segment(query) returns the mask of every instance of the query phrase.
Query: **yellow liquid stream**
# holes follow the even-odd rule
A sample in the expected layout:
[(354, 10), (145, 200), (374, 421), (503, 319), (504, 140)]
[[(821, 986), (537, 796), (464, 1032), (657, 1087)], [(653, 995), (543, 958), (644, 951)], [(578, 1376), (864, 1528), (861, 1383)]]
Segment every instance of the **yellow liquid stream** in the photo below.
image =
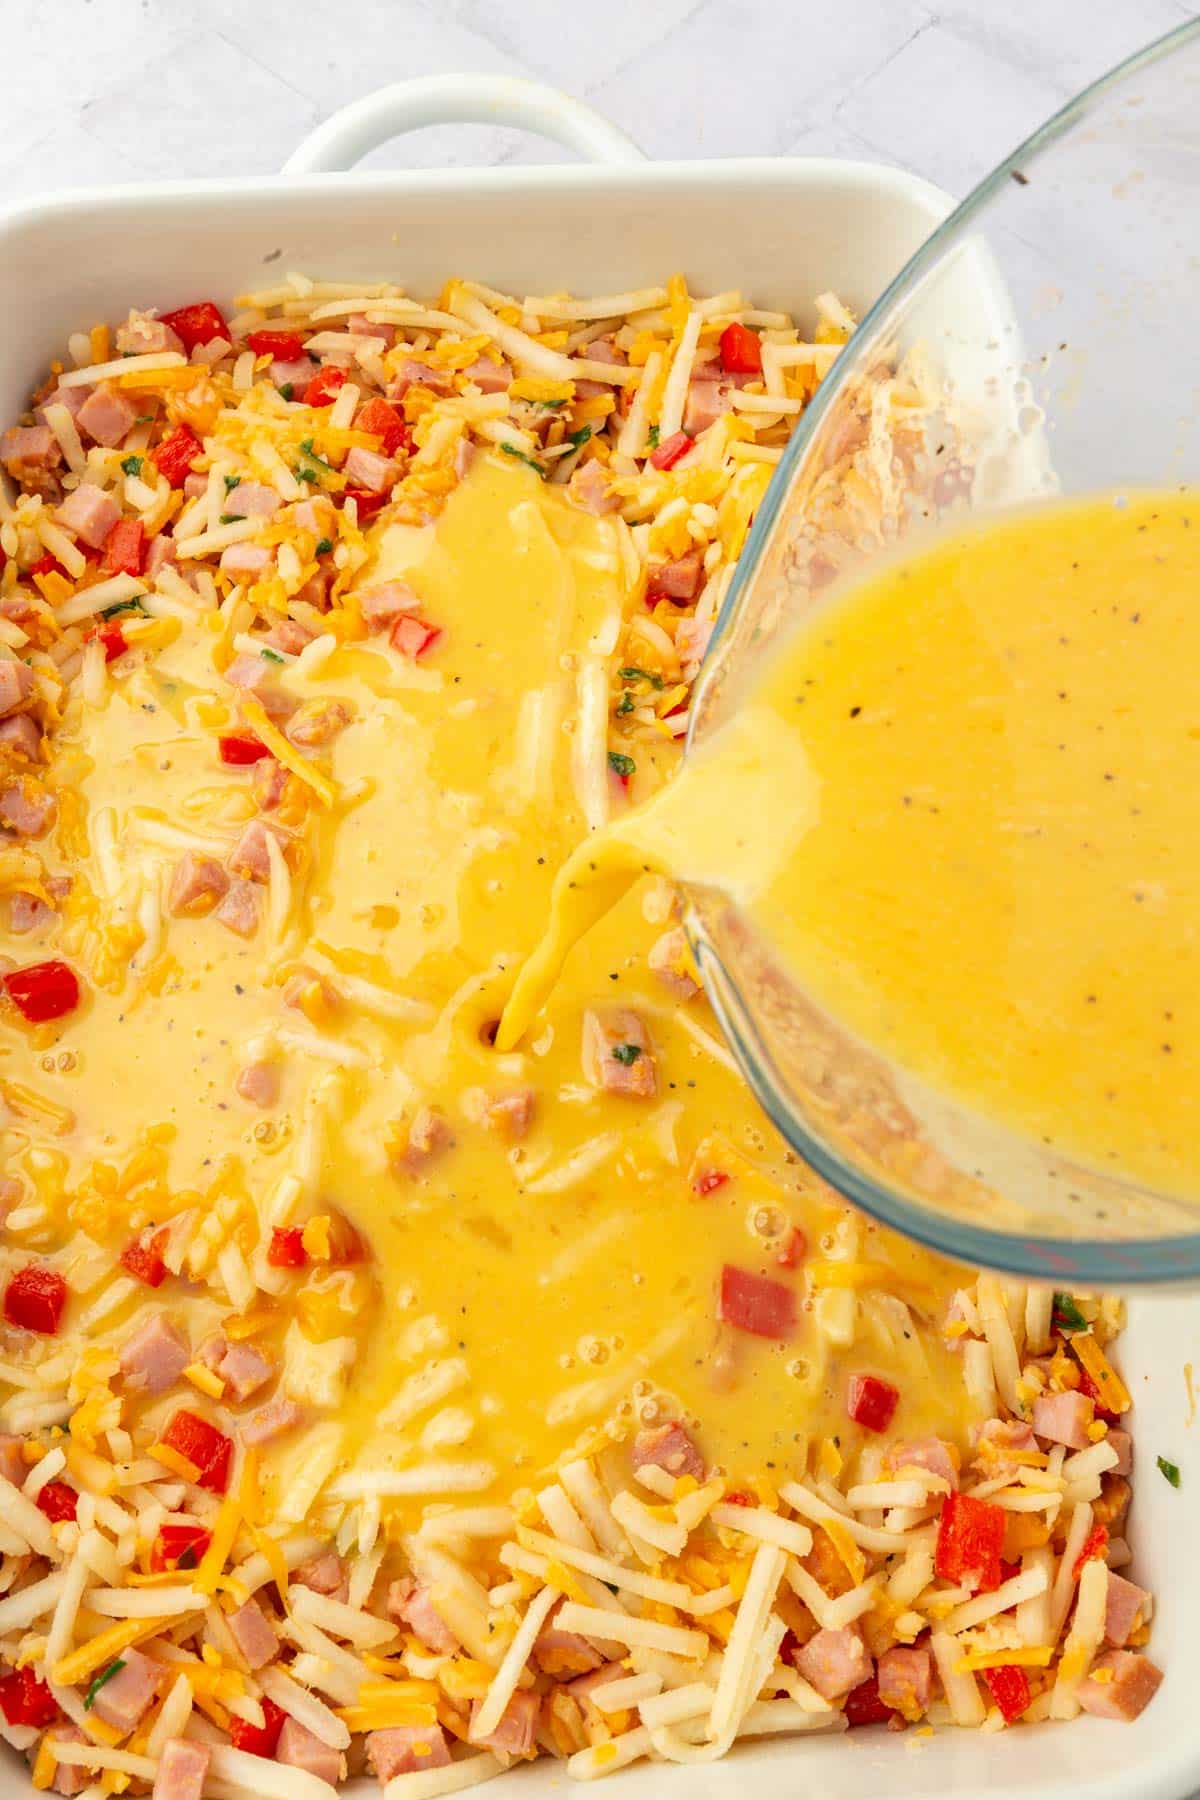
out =
[(671, 787), (579, 850), (558, 880), (551, 934), (523, 973), (503, 1021), (501, 1043), (517, 1042), (567, 948), (640, 868), (655, 867), (729, 892), (806, 991), (865, 1041), (934, 1087), (1034, 1139), (1177, 1196), (1200, 1188), (1200, 1106), (1194, 1072), (1200, 1041), (1200, 693), (1192, 674), (1200, 647), (1200, 502), (1184, 493), (1066, 503), (967, 528), (884, 567), (807, 622), (771, 657), (734, 717), (694, 752)]

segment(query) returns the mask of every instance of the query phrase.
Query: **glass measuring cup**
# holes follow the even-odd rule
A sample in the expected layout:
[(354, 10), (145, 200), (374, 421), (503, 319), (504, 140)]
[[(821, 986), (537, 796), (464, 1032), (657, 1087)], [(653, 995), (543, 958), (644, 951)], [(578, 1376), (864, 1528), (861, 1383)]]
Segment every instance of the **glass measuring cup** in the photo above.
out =
[[(1200, 476), (1200, 396), (1189, 380), (1199, 293), (1200, 23), (1189, 23), (1131, 59), (1069, 104), (994, 172), (927, 242), (868, 315), (821, 385), (775, 475), (718, 622), (689, 731), (689, 749), (727, 719), (779, 633), (880, 559), (946, 523), (1055, 497), (1184, 485)], [(709, 996), (745, 1076), (785, 1138), (864, 1211), (952, 1256), (1052, 1281), (1121, 1285), (1195, 1278), (1200, 1272), (1200, 1194), (1191, 1205), (1043, 1147), (924, 1085), (852, 1036), (784, 972), (736, 905), (714, 888), (685, 890), (685, 920)]]

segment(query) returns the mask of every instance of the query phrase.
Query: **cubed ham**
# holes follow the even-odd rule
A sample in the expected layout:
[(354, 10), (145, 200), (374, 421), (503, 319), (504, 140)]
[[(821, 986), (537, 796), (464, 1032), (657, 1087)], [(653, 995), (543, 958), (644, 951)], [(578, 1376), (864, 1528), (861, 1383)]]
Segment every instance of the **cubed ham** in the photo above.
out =
[(189, 1345), (163, 1312), (156, 1312), (126, 1340), (119, 1350), (120, 1364), (128, 1386), (151, 1396), (165, 1392), (178, 1380), (189, 1360)]
[(273, 837), (281, 849), (289, 842), (281, 828), (260, 820), (253, 820), (244, 828), (229, 858), (229, 867), (233, 875), (255, 882), (266, 883), (270, 880), (271, 862), (268, 847), (268, 838)]
[(381, 1729), (369, 1733), (366, 1740), (366, 1756), (368, 1764), (384, 1786), (395, 1776), (446, 1766), (452, 1760), (441, 1725), (434, 1724), (425, 1726), (404, 1726)]
[(152, 582), (165, 567), (174, 566), (177, 561), (176, 547), (172, 538), (161, 532), (151, 539), (146, 551), (144, 563), (144, 571), (147, 578)]
[(634, 1469), (649, 1465), (657, 1466), (673, 1477), (690, 1476), (702, 1482), (706, 1473), (704, 1460), (693, 1439), (677, 1420), (638, 1432), (632, 1445), (631, 1458)]
[(161, 1674), (161, 1667), (134, 1647), (121, 1651), (122, 1667), (98, 1689), (93, 1705), (94, 1712), (108, 1724), (123, 1733), (131, 1731), (148, 1708), (156, 1694)]
[(222, 572), (228, 574), (235, 582), (257, 581), (274, 562), (271, 549), (248, 542), (240, 542), (229, 545), (222, 551), (219, 565)]
[(1002, 1420), (997, 1418), (988, 1420), (980, 1426), (976, 1437), (973, 1460), (978, 1468), (989, 1476), (997, 1476), (1030, 1465), (1031, 1458), (1039, 1454), (1037, 1442), (1030, 1425), (1023, 1420)]
[(403, 1135), (403, 1142), (398, 1144), (393, 1152), (393, 1163), (413, 1174), (418, 1173), (440, 1152), (453, 1144), (453, 1132), (448, 1120), (436, 1107), (420, 1106)]
[(656, 1093), (656, 1069), (647, 1031), (639, 1015), (628, 1009), (589, 1010), (584, 1013), (582, 1040), (582, 1063), (586, 1079), (609, 1092), (631, 1097), (648, 1098)]
[(284, 983), (281, 993), (283, 1004), (288, 1007), (308, 1013), (316, 1009), (331, 1013), (338, 1005), (340, 997), (334, 985), (324, 976), (307, 964), (299, 964)]
[[(18, 1487), (22, 1486), (28, 1472), (28, 1468), (24, 1460), (22, 1439), (12, 1434), (0, 1434), (0, 1474), (13, 1485)], [(12, 1198), (16, 1199), (20, 1197), (19, 1187), (16, 1194)]]
[(931, 1697), (932, 1683), (930, 1651), (926, 1647), (895, 1645), (880, 1656), (876, 1670), (880, 1702), (913, 1723), (926, 1712)]
[(1105, 1627), (1105, 1638), (1110, 1645), (1125, 1647), (1150, 1597), (1147, 1591), (1110, 1570), (1108, 1576)]
[(183, 353), (183, 342), (171, 327), (151, 314), (133, 309), (126, 320), (115, 332), (115, 345), (118, 355), (157, 354), (167, 351)]
[(313, 607), (316, 611), (325, 612), (330, 608), (329, 589), (333, 576), (329, 568), (321, 566), (311, 575), (296, 592), (293, 598), (296, 602)]
[(135, 423), (137, 411), (127, 395), (102, 382), (92, 392), (78, 413), (76, 422), (81, 434), (85, 434), (102, 446), (115, 447), (121, 443)]
[(275, 1762), (303, 1770), (334, 1787), (339, 1782), (342, 1772), (342, 1756), (337, 1750), (328, 1745), (289, 1715), (285, 1720), (280, 1733), (275, 1753)]
[(380, 339), (386, 349), (394, 342), (396, 330), (395, 325), (371, 320), (364, 314), (349, 314), (346, 323), (347, 332), (354, 335)]
[(707, 429), (732, 407), (731, 387), (723, 382), (701, 378), (690, 381), (681, 428), (693, 438)]
[(223, 514), (241, 518), (255, 516), (268, 517), (273, 516), (283, 503), (281, 497), (275, 489), (265, 484), (242, 479), (226, 494), (223, 505)]
[(360, 591), (358, 598), (363, 622), (369, 633), (387, 631), (401, 614), (416, 611), (420, 604), (418, 596), (406, 582), (394, 580)]
[[(88, 1786), (91, 1780), (91, 1772), (83, 1765), (62, 1762), (57, 1764), (51, 1787), (53, 1793), (64, 1796), (77, 1796)], [(52, 1749), (55, 1742), (74, 1744), (88, 1742), (84, 1733), (72, 1723), (63, 1720), (52, 1727), (46, 1734), (46, 1741)]]
[(508, 1142), (519, 1142), (525, 1138), (532, 1122), (535, 1106), (535, 1095), (533, 1089), (526, 1087), (514, 1092), (489, 1096), (484, 1104), (483, 1119), (488, 1128), (495, 1131)]
[(884, 1457), (884, 1469), (887, 1474), (896, 1475), (907, 1469), (918, 1469), (936, 1476), (945, 1481), (951, 1490), (957, 1490), (959, 1479), (959, 1459), (956, 1446), (934, 1435), (920, 1439), (900, 1441), (889, 1446)]
[(297, 401), (302, 399), (304, 390), (316, 372), (318, 366), (312, 358), (305, 355), (297, 359), (285, 361), (275, 360), (270, 364), (269, 377), (277, 389), (290, 388), (290, 398)]
[(226, 1385), (235, 1401), (241, 1404), (275, 1375), (275, 1364), (253, 1345), (248, 1343), (235, 1343), (229, 1347), (218, 1366), (217, 1372)]
[(62, 451), (52, 432), (45, 424), (31, 427), (15, 427), (5, 431), (0, 440), (0, 460), (15, 478), (19, 479), (27, 471), (57, 468), (62, 460)]
[(238, 878), (232, 881), (225, 895), (214, 912), (214, 918), (228, 930), (244, 938), (252, 937), (258, 929), (260, 917), (260, 902), (258, 890), (254, 882)]
[(605, 1662), (599, 1667), (569, 1681), (566, 1685), (566, 1691), (580, 1707), (590, 1737), (599, 1730), (601, 1738), (609, 1735), (607, 1722), (611, 1715), (605, 1715), (595, 1706), (593, 1698), (596, 1690), (615, 1680), (622, 1679), (629, 1673), (620, 1662)]
[(292, 516), (293, 522), (297, 529), (310, 531), (320, 540), (328, 537), (332, 538), (335, 513), (332, 501), (326, 495), (318, 494), (296, 504)]
[(309, 1588), (316, 1593), (336, 1598), (343, 1597), (348, 1585), (346, 1566), (342, 1558), (334, 1550), (326, 1550), (298, 1565), (292, 1577), (294, 1583)]
[(468, 438), (464, 436), (459, 439), (454, 452), (453, 465), (455, 474), (460, 482), (467, 477), (478, 456), (477, 446)]
[(281, 803), (290, 777), (289, 770), (273, 758), (264, 758), (254, 766), (253, 779), (254, 798), (262, 811), (275, 811)]
[(170, 1738), (163, 1746), (150, 1800), (201, 1800), (211, 1754), (209, 1746), (191, 1739)]
[(51, 828), (57, 815), (57, 802), (54, 796), (43, 789), (38, 782), (29, 777), (22, 776), (6, 784), (0, 791), (0, 823), (22, 838), (40, 838)]
[(212, 857), (188, 850), (177, 865), (173, 874), (168, 896), (168, 909), (173, 916), (200, 917), (211, 911), (224, 896), (229, 886), (229, 878), (224, 868)]
[(92, 483), (82, 482), (59, 506), (54, 515), (57, 522), (90, 547), (96, 549), (102, 548), (108, 534), (121, 515), (119, 506), (111, 496)]
[(467, 380), (474, 383), (484, 394), (506, 392), (513, 378), (512, 367), (504, 360), (495, 361), (487, 357), (481, 357), (462, 371)]
[(273, 668), (260, 654), (244, 653), (237, 655), (224, 671), (224, 679), (235, 687), (262, 697), (263, 690), (268, 689), (273, 679)]
[(1081, 1709), (1094, 1716), (1125, 1721), (1137, 1718), (1155, 1694), (1162, 1680), (1162, 1672), (1148, 1658), (1123, 1649), (1115, 1649), (1098, 1655), (1089, 1675), (1076, 1692)]
[(649, 566), (647, 597), (656, 599), (662, 597), (678, 602), (687, 603), (696, 598), (704, 579), (703, 553), (698, 548), (681, 557)]
[(551, 1613), (536, 1639), (533, 1654), (541, 1671), (558, 1679), (567, 1676), (576, 1676), (602, 1666), (604, 1659), (588, 1640), (576, 1633), (560, 1629), (555, 1622), (558, 1610), (558, 1606)]
[(435, 1654), (452, 1654), (459, 1649), (458, 1641), (433, 1605), (428, 1588), (417, 1584), (408, 1578), (399, 1578), (390, 1584), (387, 1597), (387, 1610), (390, 1616), (410, 1629), (427, 1649)]
[(297, 657), (313, 639), (315, 635), (314, 631), (304, 624), (291, 618), (285, 618), (272, 627), (265, 635), (264, 642), (272, 648), (286, 655)]
[(675, 649), (684, 673), (690, 677), (698, 669), (706, 654), (713, 630), (714, 621), (685, 617), (679, 621), (675, 633)]
[(18, 890), (11, 897), (9, 903), (9, 927), (14, 936), (23, 936), (40, 929), (49, 924), (55, 916), (54, 910), (37, 897)]
[(186, 475), (183, 484), (183, 491), (185, 499), (194, 500), (207, 493), (209, 485), (209, 476), (207, 472), (193, 472)]
[(286, 734), (290, 741), (301, 748), (319, 748), (331, 742), (351, 721), (350, 710), (344, 702), (336, 699), (319, 699), (304, 703), (291, 718), (286, 728)]
[(860, 1634), (853, 1628), (830, 1629), (822, 1628), (795, 1654), (794, 1665), (800, 1674), (825, 1698), (831, 1700), (839, 1698), (861, 1683), (871, 1673), (871, 1661)]
[(302, 1408), (290, 1399), (280, 1398), (271, 1401), (242, 1422), (239, 1429), (243, 1443), (252, 1446), (268, 1443), (296, 1428), (304, 1417)]
[(11, 658), (4, 658), (0, 663), (0, 718), (6, 719), (27, 706), (33, 694), (35, 683), (33, 671), (24, 663)]
[(269, 1663), (276, 1655), (279, 1645), (277, 1634), (257, 1601), (252, 1598), (227, 1615), (227, 1623), (242, 1656), (251, 1670), (255, 1671)]
[(1078, 1450), (1086, 1449), (1092, 1442), (1087, 1430), (1094, 1420), (1094, 1400), (1079, 1391), (1067, 1391), (1059, 1394), (1044, 1395), (1034, 1402), (1032, 1424), (1035, 1436)]
[(73, 419), (77, 418), (80, 411), (93, 390), (91, 387), (78, 385), (67, 387), (56, 385), (53, 390), (47, 393), (35, 410), (35, 417), (42, 426), (46, 423), (45, 414), (46, 408), (52, 405), (60, 405), (65, 407)]
[(567, 483), (567, 495), (573, 503), (588, 513), (599, 516), (618, 510), (621, 504), (620, 497), (612, 492), (607, 473), (603, 465), (596, 458), (590, 458), (575, 469)]
[(0, 746), (21, 759), (32, 762), (41, 762), (42, 734), (35, 720), (27, 714), (19, 714), (0, 721)]
[(372, 493), (381, 493), (391, 488), (397, 477), (397, 469), (394, 460), (356, 445), (348, 454), (343, 470), (348, 486), (365, 489)]
[(415, 358), (407, 358), (401, 362), (387, 390), (388, 396), (392, 400), (402, 399), (411, 386), (423, 386), (443, 395), (453, 392), (453, 378), (448, 370), (436, 368)]
[(659, 936), (648, 954), (648, 966), (665, 988), (679, 1000), (689, 1000), (700, 991), (700, 985), (693, 973), (694, 965), (683, 927), (675, 927)]
[(541, 1698), (535, 1691), (522, 1690), (513, 1694), (496, 1726), (487, 1734), (477, 1734), (475, 1721), (484, 1702), (477, 1700), (472, 1701), (468, 1738), (470, 1743), (516, 1758), (531, 1757), (535, 1752), (535, 1737)]
[(1132, 1464), (1132, 1440), (1130, 1432), (1114, 1427), (1110, 1427), (1105, 1442), (1117, 1453), (1118, 1459), (1113, 1470), (1116, 1475), (1125, 1476), (1130, 1475)]
[(277, 1104), (280, 1091), (280, 1072), (277, 1062), (257, 1061), (244, 1066), (239, 1072), (235, 1080), (235, 1092), (250, 1104), (268, 1110)]

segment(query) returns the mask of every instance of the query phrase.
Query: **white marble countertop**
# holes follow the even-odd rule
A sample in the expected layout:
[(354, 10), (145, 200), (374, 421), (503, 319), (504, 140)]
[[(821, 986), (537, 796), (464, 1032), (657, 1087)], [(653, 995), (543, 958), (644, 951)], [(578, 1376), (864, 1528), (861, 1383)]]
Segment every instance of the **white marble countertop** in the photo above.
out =
[[(0, 0), (0, 44), (8, 71), (0, 177), (6, 197), (119, 180), (268, 172), (277, 168), (303, 135), (334, 108), (390, 80), (432, 71), (489, 70), (529, 76), (565, 87), (617, 120), (653, 156), (840, 154), (900, 162), (960, 194), (1069, 95), (1138, 46), (1195, 13), (1185, 0), (840, 0), (611, 0), (586, 8), (551, 0), (353, 0), (342, 9), (308, 0)], [(435, 129), (398, 141), (371, 159), (380, 166), (552, 158), (559, 150), (492, 127)]]

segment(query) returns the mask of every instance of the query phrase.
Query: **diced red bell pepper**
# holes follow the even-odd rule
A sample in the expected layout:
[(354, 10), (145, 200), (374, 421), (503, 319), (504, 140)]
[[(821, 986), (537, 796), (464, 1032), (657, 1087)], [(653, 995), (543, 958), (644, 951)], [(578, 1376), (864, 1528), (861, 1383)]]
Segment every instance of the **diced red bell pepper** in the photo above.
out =
[(885, 1431), (890, 1424), (899, 1401), (899, 1390), (889, 1382), (870, 1374), (852, 1374), (848, 1383), (846, 1405), (847, 1414), (851, 1421), (875, 1432)]
[(223, 764), (234, 766), (251, 765), (269, 756), (271, 752), (255, 735), (247, 733), (223, 735), (218, 740), (220, 759)]
[(1001, 1562), (1007, 1515), (1002, 1507), (979, 1500), (967, 1494), (952, 1492), (946, 1497), (940, 1518), (935, 1553), (935, 1568), (938, 1575), (954, 1584), (964, 1584), (981, 1592), (993, 1590), (1000, 1585), (1002, 1575)]
[(51, 1522), (75, 1521), (78, 1507), (78, 1493), (65, 1482), (53, 1480), (44, 1485), (36, 1496), (36, 1505)]
[(304, 344), (302, 338), (294, 332), (271, 329), (262, 329), (249, 333), (245, 342), (256, 355), (270, 355), (273, 359), (287, 363), (299, 360), (304, 354)]
[(894, 1710), (883, 1703), (880, 1697), (877, 1677), (872, 1675), (848, 1693), (844, 1702), (844, 1709), (849, 1729), (889, 1722), (895, 1715)]
[(442, 629), (413, 614), (405, 614), (396, 620), (391, 632), (391, 643), (398, 652), (415, 660), (423, 655), (442, 635)]
[(1080, 1579), (1084, 1566), (1090, 1560), (1097, 1559), (1102, 1560), (1106, 1557), (1109, 1539), (1107, 1527), (1102, 1523), (1096, 1523), (1091, 1529), (1075, 1561), (1073, 1568), (1073, 1577), (1076, 1581)]
[(185, 1409), (181, 1409), (174, 1414), (162, 1436), (163, 1443), (195, 1466), (199, 1472), (197, 1479), (199, 1485), (213, 1492), (224, 1493), (228, 1484), (233, 1448), (232, 1440), (205, 1419)]
[(727, 1172), (715, 1169), (705, 1169), (697, 1173), (692, 1180), (692, 1190), (696, 1195), (705, 1196), (717, 1190), (731, 1179)]
[(346, 384), (347, 376), (343, 369), (331, 365), (320, 369), (307, 385), (303, 397), (304, 403), (310, 406), (323, 406), (331, 404), (338, 390)]
[(302, 1242), (303, 1232), (301, 1227), (277, 1227), (273, 1229), (266, 1260), (270, 1266), (282, 1268), (297, 1268), (306, 1266), (309, 1259)]
[(47, 552), (31, 565), (27, 572), (30, 578), (55, 573), (69, 579), (65, 569), (51, 553)]
[(1011, 1723), (1021, 1716), (1030, 1705), (1031, 1697), (1029, 1682), (1025, 1669), (1019, 1665), (1002, 1665), (982, 1670), (984, 1678), (995, 1703), (1007, 1723)]
[(773, 1279), (726, 1263), (721, 1270), (717, 1318), (742, 1330), (767, 1338), (782, 1340), (792, 1335), (796, 1324), (796, 1298), (793, 1289)]
[(162, 1283), (167, 1272), (162, 1256), (162, 1250), (166, 1243), (168, 1234), (166, 1229), (154, 1233), (147, 1243), (136, 1239), (126, 1247), (119, 1259), (122, 1267), (131, 1275), (152, 1288), (158, 1288)]
[(173, 488), (182, 487), (187, 475), (202, 452), (202, 443), (187, 425), (180, 424), (153, 449), (150, 454), (158, 470)]
[(792, 1225), (776, 1255), (776, 1261), (780, 1266), (790, 1269), (798, 1267), (807, 1253), (808, 1244), (806, 1235), (800, 1227)]
[(11, 1325), (47, 1335), (54, 1335), (58, 1331), (67, 1296), (66, 1282), (58, 1272), (39, 1264), (29, 1264), (12, 1274), (5, 1290), (3, 1306), (5, 1318)]
[(264, 1723), (262, 1727), (255, 1726), (235, 1716), (230, 1718), (229, 1730), (233, 1747), (248, 1754), (269, 1759), (274, 1757), (286, 1714), (270, 1699), (264, 1696), (260, 1701), (264, 1715)]
[(762, 351), (760, 339), (754, 331), (739, 322), (731, 322), (720, 335), (719, 345), (722, 368), (728, 373), (757, 374), (762, 372)]
[(63, 1017), (78, 1007), (80, 996), (78, 979), (70, 966), (56, 958), (10, 971), (3, 976), (3, 986), (9, 998), (27, 1022), (37, 1024)]
[(357, 517), (360, 525), (365, 523), (379, 511), (390, 499), (390, 490), (378, 493), (366, 488), (349, 487), (344, 491), (343, 500), (355, 500), (357, 511)]
[(59, 1715), (59, 1709), (48, 1686), (37, 1677), (30, 1666), (26, 1666), (0, 1679), (0, 1707), (9, 1726), (31, 1726), (42, 1730), (54, 1723)]
[(92, 638), (98, 639), (103, 646), (106, 664), (110, 664), (128, 651), (129, 646), (119, 621), (114, 620), (101, 623), (88, 635)]
[(161, 1525), (150, 1555), (151, 1572), (160, 1573), (179, 1568), (188, 1569), (197, 1567), (211, 1543), (211, 1533), (204, 1527), (189, 1523), (168, 1523)]
[(380, 437), (382, 454), (393, 458), (401, 449), (408, 451), (413, 443), (410, 429), (398, 412), (387, 400), (377, 396), (367, 401), (359, 410), (355, 422), (356, 428)]
[(161, 316), (162, 322), (177, 334), (189, 356), (194, 347), (205, 345), (217, 338), (230, 339), (229, 327), (221, 312), (212, 301), (206, 300), (182, 307)]
[(145, 549), (145, 536), (143, 522), (139, 519), (121, 518), (113, 525), (104, 541), (103, 552), (103, 567), (110, 573), (124, 573), (137, 576), (142, 573)]
[(1086, 1369), (1080, 1366), (1078, 1370), (1079, 1376), (1079, 1391), (1092, 1399), (1094, 1403), (1095, 1415), (1110, 1425), (1118, 1423), (1121, 1415), (1111, 1410), (1104, 1405), (1099, 1387)]
[(689, 434), (681, 430), (671, 435), (651, 452), (649, 461), (653, 467), (661, 471), (666, 471), (673, 467), (692, 446), (693, 440)]

